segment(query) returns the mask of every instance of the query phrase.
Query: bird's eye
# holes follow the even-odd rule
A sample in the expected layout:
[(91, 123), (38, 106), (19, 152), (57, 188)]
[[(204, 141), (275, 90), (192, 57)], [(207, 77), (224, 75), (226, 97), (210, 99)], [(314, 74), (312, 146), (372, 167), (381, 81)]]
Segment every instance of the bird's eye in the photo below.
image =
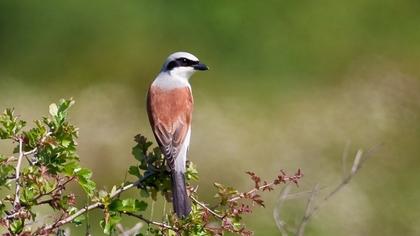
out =
[(186, 63), (188, 60), (186, 58), (182, 58), (182, 62)]

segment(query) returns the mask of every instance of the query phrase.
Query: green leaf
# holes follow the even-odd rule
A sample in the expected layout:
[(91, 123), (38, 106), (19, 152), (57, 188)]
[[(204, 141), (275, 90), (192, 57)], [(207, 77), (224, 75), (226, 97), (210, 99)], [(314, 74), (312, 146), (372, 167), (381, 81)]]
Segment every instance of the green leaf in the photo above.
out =
[(0, 217), (3, 217), (4, 215), (4, 211), (6, 210), (6, 206), (1, 200), (0, 202)]
[(47, 180), (45, 181), (44, 181), (41, 187), (42, 187), (44, 193), (45, 192), (50, 192), (55, 189), (57, 182), (53, 181), (49, 181)]
[(30, 187), (23, 188), (22, 191), (23, 194), (21, 196), (20, 201), (28, 205), (33, 205), (34, 198), (35, 196), (39, 191), (37, 191), (35, 186), (28, 186)]
[(61, 99), (58, 107), (58, 114), (62, 114), (68, 110), (73, 104), (74, 106), (75, 101), (71, 98), (69, 99)]
[(136, 199), (130, 198), (126, 198), (128, 199), (119, 200), (121, 199), (115, 199), (110, 203), (108, 207), (109, 211), (120, 212), (138, 212), (146, 210), (147, 206), (147, 203), (143, 201), (140, 201)]
[(74, 174), (77, 178), (79, 184), (90, 197), (93, 196), (94, 192), (94, 191), (96, 188), (96, 183), (91, 180), (92, 173), (91, 170), (90, 170), (86, 168), (78, 168), (74, 170)]
[(64, 138), (61, 140), (61, 144), (62, 146), (67, 148), (72, 143), (72, 139), (70, 138)]
[(72, 221), (76, 226), (80, 226), (86, 218), (85, 214), (83, 214), (77, 217)]
[(68, 176), (71, 176), (75, 174), (75, 170), (80, 169), (80, 166), (78, 162), (74, 160), (70, 160), (72, 161), (67, 161), (67, 162), (63, 164), (63, 169), (64, 173)]
[(186, 176), (187, 180), (191, 180), (198, 181), (199, 179), (198, 171), (196, 170), (195, 165), (191, 162), (190, 161), (187, 167), (186, 174)]
[(141, 175), (138, 167), (136, 166), (130, 166), (128, 172), (130, 174), (135, 176), (139, 178), (141, 178)]
[(114, 199), (108, 206), (108, 210), (111, 211), (117, 212), (121, 210), (123, 207), (122, 200), (118, 199)]
[(18, 220), (14, 220), (10, 225), (11, 232), (14, 234), (19, 234), (23, 229), (23, 221), (19, 219)]
[(140, 201), (136, 199), (128, 198), (129, 199), (124, 199), (122, 202), (123, 208), (120, 210), (128, 212), (133, 212), (144, 211), (147, 207), (147, 203), (143, 201)]
[[(4, 164), (0, 164), (0, 187), (1, 187), (5, 186), (8, 181), (8, 178), (13, 174), (15, 169), (14, 168), (12, 165)], [(6, 187), (8, 187), (7, 185)]]
[(111, 234), (114, 229), (116, 224), (120, 222), (122, 218), (118, 215), (113, 215), (111, 216), (110, 216), (107, 222), (104, 220), (101, 221), (101, 225), (103, 229), (103, 232), (108, 235)]
[(18, 119), (18, 118), (14, 116), (14, 110), (12, 109), (6, 109), (0, 117), (0, 139), (8, 139), (12, 137), (17, 135), (22, 128), (26, 125), (26, 122)]
[(132, 150), (132, 154), (134, 155), (135, 159), (139, 161), (143, 161), (145, 158), (144, 152), (143, 151), (140, 146), (135, 146)]

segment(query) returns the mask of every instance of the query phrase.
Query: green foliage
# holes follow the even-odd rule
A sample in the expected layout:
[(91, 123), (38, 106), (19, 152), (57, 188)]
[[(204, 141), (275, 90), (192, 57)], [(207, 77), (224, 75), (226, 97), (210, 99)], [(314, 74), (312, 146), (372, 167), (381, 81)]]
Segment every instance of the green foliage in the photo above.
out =
[(94, 193), (96, 186), (95, 182), (94, 182), (91, 180), (92, 174), (91, 170), (84, 168), (78, 168), (74, 169), (73, 173), (77, 178), (78, 182), (80, 185), (89, 196), (92, 196)]
[(0, 128), (0, 139), (9, 139), (15, 136), (26, 124), (26, 122), (18, 119), (18, 117), (14, 116), (14, 109), (6, 109), (2, 115), (0, 117), (0, 123), (1, 127)]
[(8, 180), (13, 176), (14, 170), (15, 172), (14, 166), (8, 163), (7, 158), (0, 154), (0, 189), (1, 187), (5, 187), (9, 188), (10, 187), (10, 183)]
[[(216, 192), (215, 197), (219, 203), (210, 209), (206, 204), (199, 202), (197, 193), (195, 188), (191, 186), (190, 181), (198, 180), (199, 176), (197, 170), (192, 162), (187, 162), (186, 178), (192, 201), (192, 210), (189, 216), (184, 219), (178, 219), (172, 212), (162, 217), (167, 220), (165, 228), (160, 225), (155, 225), (154, 229), (149, 229), (149, 233), (156, 235), (220, 235), (226, 232), (235, 233), (241, 235), (249, 235), (253, 233), (246, 229), (242, 221), (242, 215), (250, 213), (253, 206), (264, 206), (263, 201), (258, 193), (260, 191), (271, 191), (274, 186), (290, 181), (297, 183), (297, 181), (302, 175), (299, 169), (294, 176), (287, 176), (284, 172), (280, 172), (278, 176), (270, 182), (264, 181), (261, 185), (262, 179), (252, 172), (246, 172), (250, 175), (255, 187), (251, 190), (247, 192), (241, 192), (232, 187), (226, 186), (219, 183), (215, 183)], [(170, 202), (170, 175), (165, 164), (165, 159), (161, 153), (159, 148), (151, 148), (152, 144), (143, 135), (138, 135), (134, 138), (136, 143), (132, 152), (136, 160), (139, 162), (138, 165), (129, 167), (129, 173), (140, 180), (139, 186), (142, 197), (156, 200), (158, 193)], [(116, 201), (114, 208), (122, 207), (121, 201)]]
[[(68, 110), (74, 103), (73, 99), (66, 100), (62, 99), (58, 104), (51, 104), (49, 111), (50, 115), (34, 122), (34, 126), (28, 130), (24, 130), (26, 122), (21, 120), (14, 114), (14, 110), (8, 108), (0, 117), (0, 138), (11, 141), (18, 145), (14, 148), (15, 156), (6, 159), (4, 155), (0, 155), (0, 187), (10, 188), (13, 182), (20, 185), (20, 189), (4, 198), (0, 209), (2, 214), (10, 216), (2, 221), (2, 225), (8, 228), (10, 233), (17, 234), (24, 231), (27, 223), (36, 220), (35, 208), (46, 203), (54, 210), (66, 214), (70, 213), (71, 208), (76, 202), (74, 194), (64, 192), (65, 187), (72, 182), (78, 182), (87, 195), (93, 196), (96, 188), (95, 184), (91, 179), (93, 173), (89, 170), (80, 166), (76, 148), (77, 128), (68, 121)], [(22, 165), (18, 171), (16, 165), (17, 159), (27, 160), (27, 164)], [(18, 180), (13, 180), (18, 172), (20, 176)]]
[(24, 224), (23, 226), (23, 221), (20, 219), (19, 219), (12, 221), (12, 222), (10, 226), (10, 229), (11, 233), (16, 234), (20, 234), (18, 233), (22, 232), (23, 228)]
[[(62, 235), (61, 225), (72, 223), (77, 226), (88, 220), (87, 212), (98, 207), (103, 210), (103, 219), (99, 222), (105, 234), (112, 235), (116, 230), (117, 224), (123, 224), (123, 215), (134, 217), (149, 224), (147, 229), (148, 235), (220, 235), (228, 231), (241, 235), (250, 235), (252, 231), (246, 230), (241, 215), (250, 213), (253, 205), (265, 206), (257, 192), (273, 190), (273, 186), (289, 181), (296, 182), (301, 176), (300, 172), (290, 177), (282, 173), (273, 181), (263, 184), (260, 178), (252, 172), (247, 172), (256, 186), (248, 192), (242, 192), (215, 182), (217, 205), (211, 208), (198, 200), (198, 195), (191, 182), (199, 179), (198, 171), (192, 162), (188, 162), (186, 173), (187, 187), (192, 203), (192, 210), (188, 217), (180, 219), (170, 210), (164, 213), (162, 223), (142, 216), (148, 206), (147, 201), (155, 201), (160, 197), (171, 203), (171, 175), (165, 163), (165, 159), (158, 147), (152, 147), (152, 143), (140, 134), (136, 136), (132, 153), (137, 163), (128, 168), (128, 173), (135, 179), (134, 183), (126, 182), (114, 187), (110, 191), (98, 190), (92, 178), (92, 171), (80, 166), (76, 140), (78, 136), (77, 128), (68, 121), (68, 110), (75, 102), (71, 98), (49, 106), (49, 116), (35, 121), (32, 128), (24, 130), (26, 122), (18, 119), (12, 109), (7, 109), (0, 117), (0, 137), (18, 145), (13, 149), (16, 155), (8, 158), (0, 154), (0, 187), (5, 187), (13, 191), (0, 201), (0, 226), (4, 227), (11, 235)], [(42, 205), (48, 205), (52, 213), (60, 215), (50, 224), (43, 223), (35, 232), (30, 226), (39, 219), (35, 212)], [(76, 181), (88, 197), (89, 201), (81, 208), (77, 208), (76, 194), (66, 191), (67, 185)], [(138, 198), (124, 198), (121, 193), (135, 187), (139, 193)]]
[(110, 211), (123, 212), (138, 212), (146, 210), (147, 206), (147, 203), (143, 201), (140, 201), (136, 199), (130, 198), (129, 198), (121, 200), (122, 199), (114, 199), (108, 207), (109, 212)]

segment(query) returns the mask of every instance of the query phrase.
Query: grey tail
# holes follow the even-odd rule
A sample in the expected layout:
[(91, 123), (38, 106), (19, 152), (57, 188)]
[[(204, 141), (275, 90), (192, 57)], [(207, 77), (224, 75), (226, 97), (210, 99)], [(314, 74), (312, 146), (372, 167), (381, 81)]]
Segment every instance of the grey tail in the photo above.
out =
[(173, 203), (173, 207), (175, 212), (179, 218), (184, 218), (188, 216), (191, 210), (191, 206), (188, 197), (186, 189), (184, 174), (184, 173), (173, 170), (172, 174), (171, 175), (172, 185)]

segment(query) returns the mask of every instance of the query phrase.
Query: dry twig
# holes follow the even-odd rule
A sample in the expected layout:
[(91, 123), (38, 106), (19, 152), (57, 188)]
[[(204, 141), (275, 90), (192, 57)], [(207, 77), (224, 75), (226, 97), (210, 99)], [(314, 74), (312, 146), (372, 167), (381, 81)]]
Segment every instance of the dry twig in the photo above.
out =
[[(376, 145), (374, 146), (364, 153), (362, 149), (359, 149), (356, 154), (350, 171), (347, 175), (346, 167), (345, 163), (347, 159), (350, 142), (348, 142), (345, 147), (342, 157), (343, 174), (343, 178), (341, 182), (330, 192), (317, 204), (315, 204), (316, 198), (319, 193), (320, 189), (319, 183), (310, 191), (310, 195), (306, 206), (304, 215), (295, 233), (296, 236), (303, 236), (306, 226), (309, 222), (314, 214), (335, 195), (346, 185), (351, 181), (354, 176), (358, 173), (365, 162), (369, 159), (376, 149), (383, 144)], [(296, 194), (301, 195), (302, 191), (301, 193), (281, 195), (281, 199), (279, 200), (279, 204), (277, 208), (273, 214), (276, 221), (277, 226), (283, 235), (287, 235), (288, 229), (287, 231), (285, 227), (285, 223), (281, 220), (279, 215), (275, 214), (282, 205), (285, 199), (287, 199), (291, 197), (294, 198)]]

